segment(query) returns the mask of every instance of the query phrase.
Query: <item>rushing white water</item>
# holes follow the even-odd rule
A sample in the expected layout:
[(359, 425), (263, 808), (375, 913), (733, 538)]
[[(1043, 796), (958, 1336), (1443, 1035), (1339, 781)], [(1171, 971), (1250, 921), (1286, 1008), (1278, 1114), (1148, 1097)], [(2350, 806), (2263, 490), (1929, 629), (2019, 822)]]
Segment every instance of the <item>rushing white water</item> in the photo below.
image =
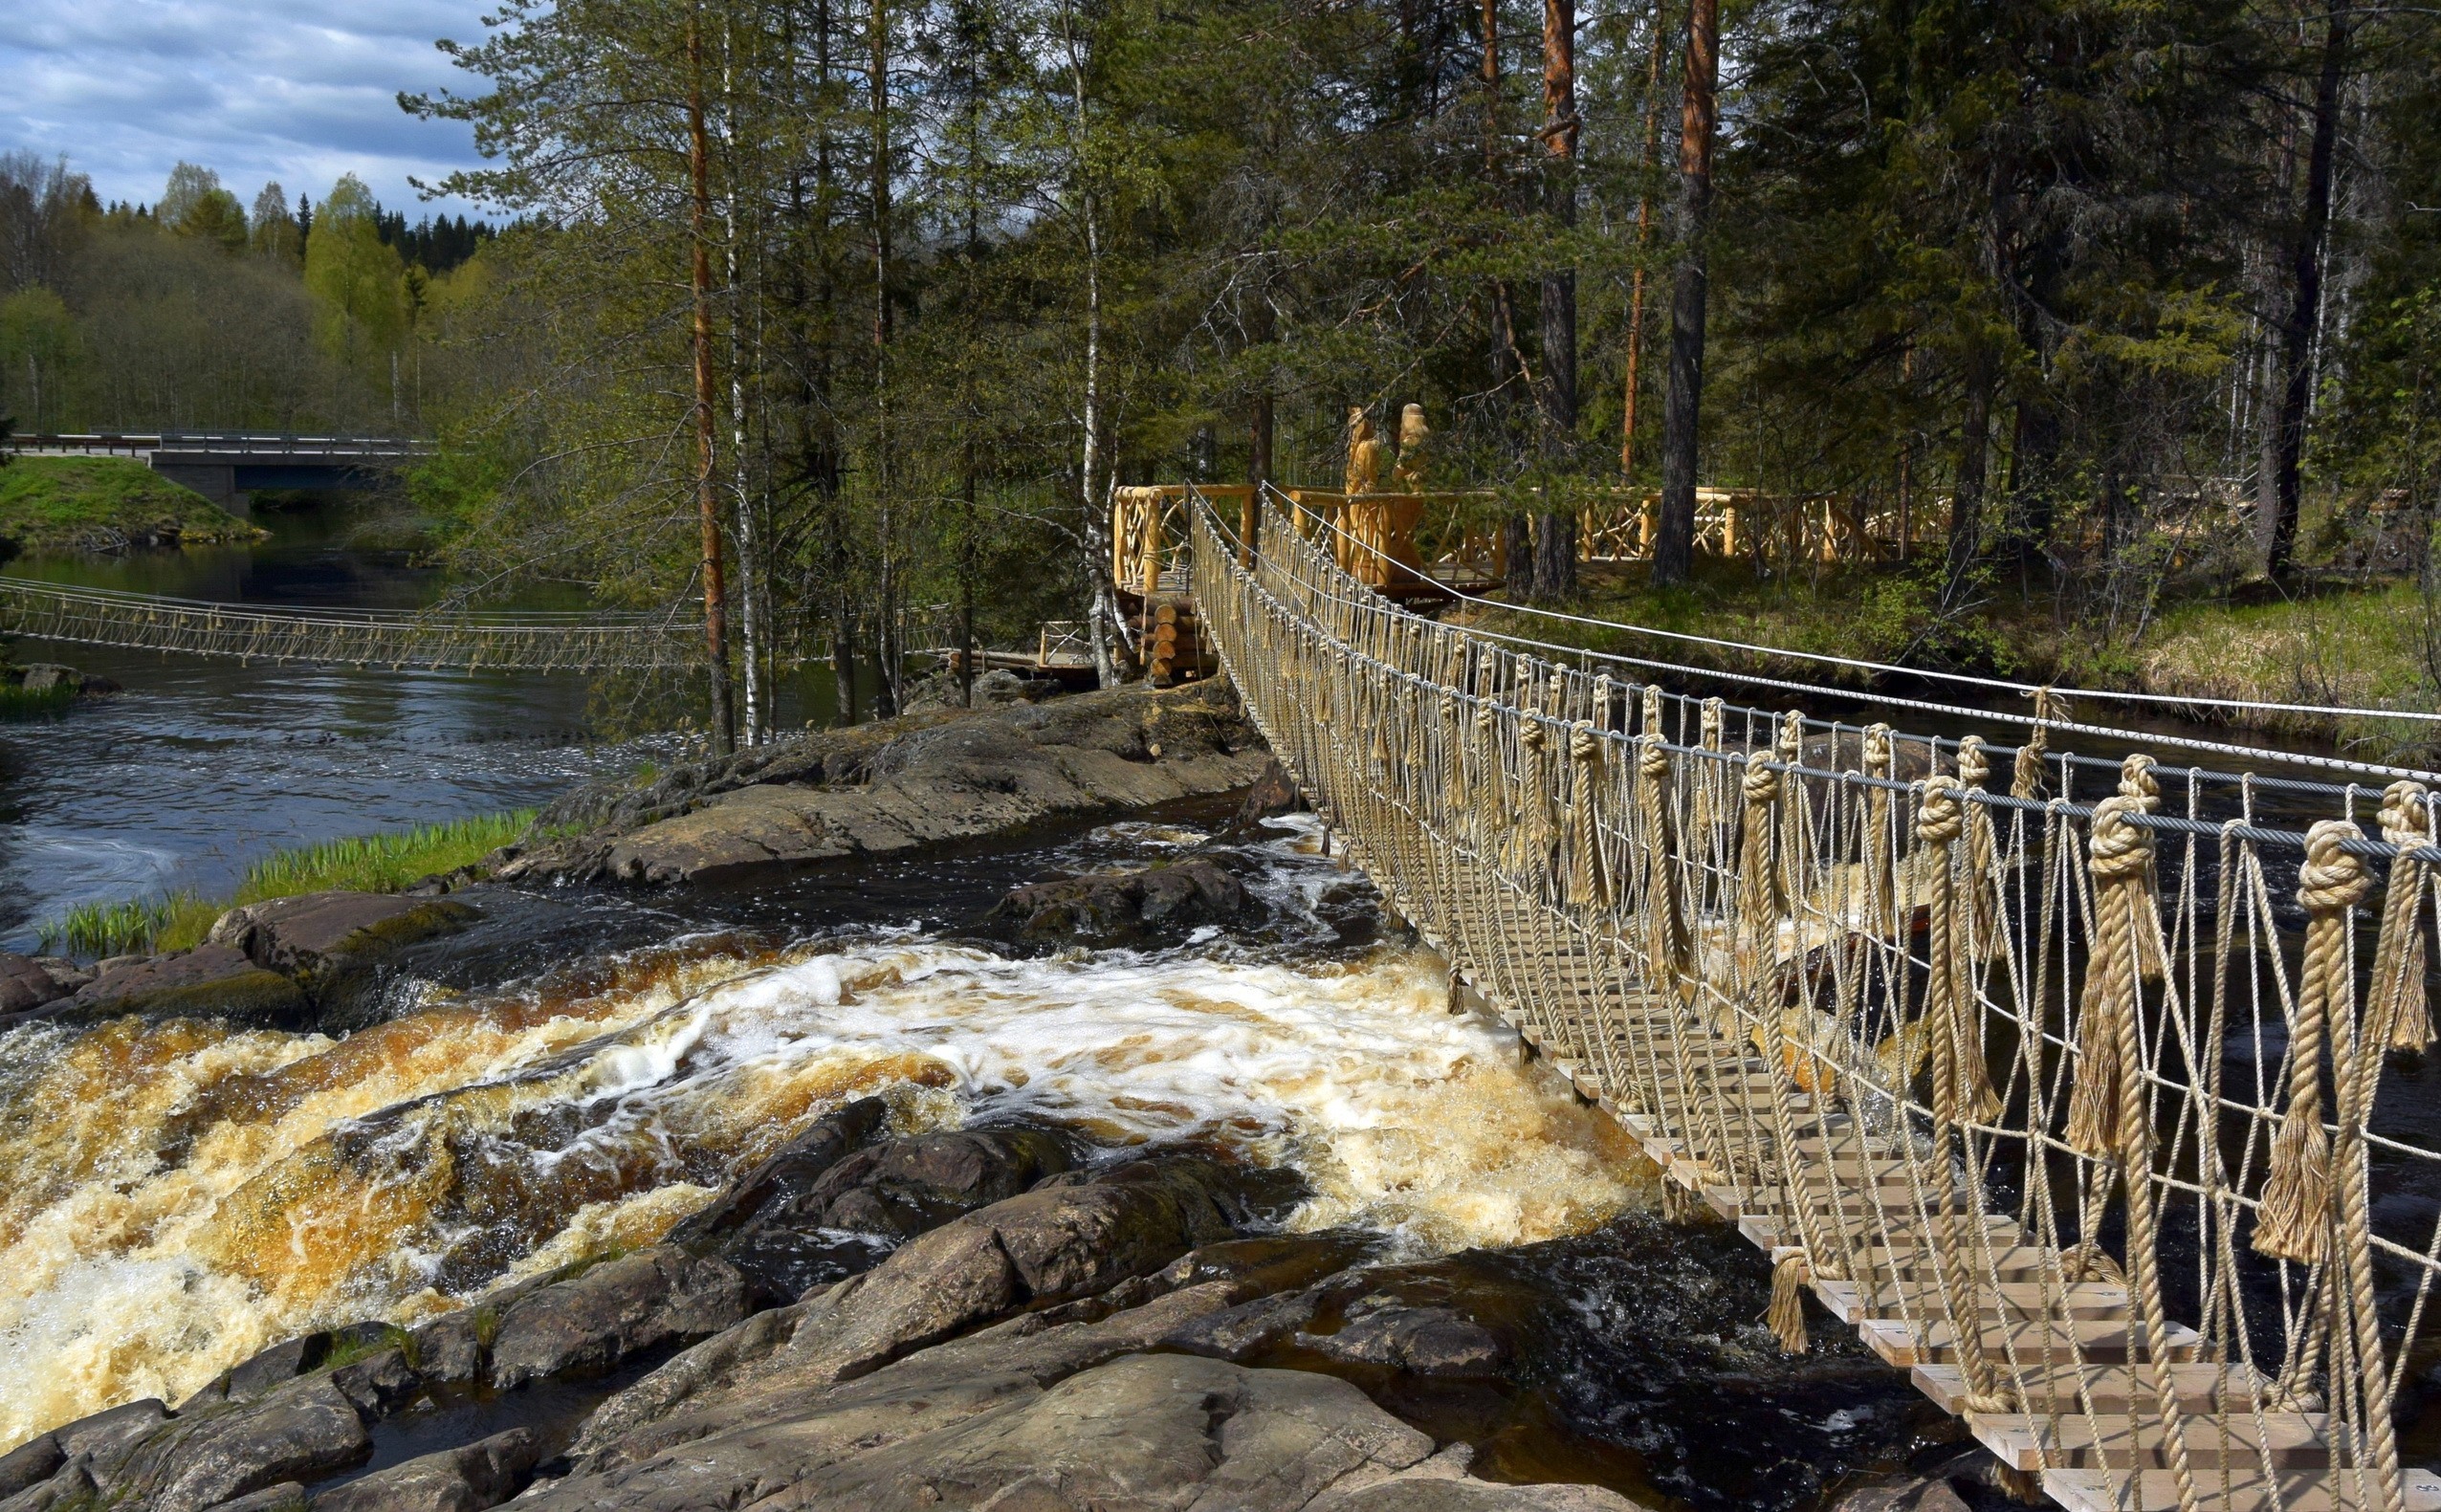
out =
[[(1312, 1192), (1288, 1227), (1371, 1226), (1415, 1254), (1580, 1232), (1640, 1199), (1628, 1147), (1492, 1021), (1449, 1011), (1444, 966), (1419, 947), (1381, 947), (1356, 957), (1231, 959), (1189, 951), (1023, 960), (925, 937), (869, 935), (751, 959), (686, 943), (629, 961), (583, 993), (517, 992), (435, 1005), (345, 1040), (127, 1021), (84, 1034), (25, 1029), (0, 1039), (0, 1447), (83, 1413), (145, 1394), (176, 1400), (253, 1349), (305, 1328), (372, 1317), (412, 1322), (516, 1276), (658, 1237), (738, 1169), (850, 1097), (884, 1094), (901, 1130), (1022, 1118), (1067, 1125), (1111, 1147), (1186, 1139), (1301, 1172)], [(1316, 879), (1285, 875), (1266, 885), (1311, 894)]]

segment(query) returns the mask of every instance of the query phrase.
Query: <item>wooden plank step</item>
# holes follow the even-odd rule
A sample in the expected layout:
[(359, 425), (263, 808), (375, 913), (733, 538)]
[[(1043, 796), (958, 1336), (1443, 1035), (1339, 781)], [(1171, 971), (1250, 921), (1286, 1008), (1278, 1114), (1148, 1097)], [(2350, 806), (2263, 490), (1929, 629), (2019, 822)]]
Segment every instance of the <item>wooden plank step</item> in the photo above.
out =
[[(2141, 1332), (2133, 1335), (2126, 1321), (2042, 1319), (1984, 1324), (1981, 1333), (1987, 1354), (2005, 1374), (2011, 1358), (2028, 1362), (2080, 1360), (2103, 1364), (2122, 1364), (2145, 1351)], [(1911, 1321), (1869, 1319), (1858, 1326), (1859, 1337), (1890, 1365), (1907, 1367), (1928, 1362), (1948, 1362), (1956, 1358), (1955, 1336), (1946, 1320)], [(2173, 1323), (2167, 1327), (2168, 1354), (2173, 1361), (2193, 1359), (2206, 1349), (2206, 1341), (2191, 1328)]]
[[(1988, 1318), (2006, 1313), (2020, 1317), (2050, 1314), (2084, 1319), (2123, 1317), (2130, 1303), (2125, 1287), (2102, 1282), (2082, 1282), (2063, 1287), (2035, 1282), (2008, 1282), (1975, 1287), (1977, 1309)], [(1885, 1285), (1867, 1290), (1853, 1281), (1817, 1281), (1814, 1288), (1828, 1309), (1843, 1323), (1859, 1324), (1869, 1319), (1913, 1316), (1919, 1320), (1947, 1315), (1948, 1307), (1943, 1287), (1936, 1282), (1910, 1282), (1903, 1287)]]
[[(2167, 1467), (2167, 1439), (2156, 1416), (2076, 1413), (2058, 1417), (2025, 1414), (1971, 1414), (1969, 1429), (2007, 1466), (2027, 1473), (2051, 1468), (2102, 1468)], [(2196, 1467), (2318, 1469), (2330, 1465), (2326, 1413), (2238, 1412), (2222, 1417), (2205, 1413), (2178, 1419), (2189, 1464)]]
[[(2342, 1470), (2304, 1470), (2279, 1473), (2276, 1487), (2258, 1470), (2232, 1468), (2226, 1476), (2210, 1470), (2197, 1472), (2199, 1501), (2228, 1512), (2358, 1512), (2384, 1504), (2378, 1490), (2366, 1484), (2368, 1477)], [(2172, 1512), (2181, 1505), (2174, 1475), (2168, 1470), (2146, 1470), (2140, 1473), (2091, 1469), (2062, 1469), (2043, 1472), (2042, 1490), (2069, 1512)], [(2412, 1468), (2404, 1473), (2405, 1503), (2409, 1512), (2441, 1512), (2441, 1474)]]
[[(1783, 1224), (1787, 1216), (1778, 1212), (1756, 1209), (1743, 1214), (1737, 1220), (1742, 1233), (1758, 1247), (1768, 1249), (1777, 1247), (1783, 1242), (1779, 1237), (1785, 1228), (1793, 1236), (1793, 1227)], [(2005, 1215), (1985, 1215), (1987, 1229), (1993, 1237), (1992, 1243), (2014, 1243), (2021, 1235), (2015, 1220)], [(1901, 1234), (1886, 1237), (1901, 1240), (1901, 1247), (1905, 1247), (1906, 1238)], [(1885, 1237), (1875, 1232), (1870, 1237), (1878, 1239)], [(1859, 1221), (1852, 1216), (1851, 1224)]]
[[(1941, 1245), (1909, 1243), (1899, 1247), (1874, 1246), (1861, 1248), (1849, 1263), (1855, 1270), (1879, 1281), (1897, 1279), (1924, 1281), (1938, 1280), (1936, 1254)], [(2004, 1245), (1973, 1256), (1972, 1268), (1983, 1278), (2006, 1282), (2037, 1282), (2059, 1273), (2056, 1252), (2034, 1245)]]
[[(2082, 1413), (2089, 1398), (2094, 1412), (2109, 1413), (2156, 1411), (2159, 1372), (2153, 1365), (2051, 1365), (2024, 1361), (2013, 1372), (2000, 1363), (2021, 1406), (2033, 1413)], [(2235, 1411), (2248, 1411), (2270, 1382), (2257, 1371), (2241, 1362), (2198, 1361), (2169, 1365), (2170, 1385), (2183, 1411), (2207, 1413), (2227, 1405)], [(1954, 1364), (1919, 1364), (1910, 1371), (1913, 1384), (1938, 1406), (1954, 1414), (1963, 1412), (1967, 1392), (1961, 1367)]]

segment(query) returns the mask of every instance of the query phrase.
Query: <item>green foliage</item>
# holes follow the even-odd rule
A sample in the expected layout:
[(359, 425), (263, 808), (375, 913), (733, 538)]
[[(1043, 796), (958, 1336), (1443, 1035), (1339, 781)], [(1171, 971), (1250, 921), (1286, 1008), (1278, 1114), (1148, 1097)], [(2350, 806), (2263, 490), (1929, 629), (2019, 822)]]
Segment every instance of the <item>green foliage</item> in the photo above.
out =
[(19, 683), (0, 681), (0, 722), (55, 717), (67, 712), (77, 698), (76, 689), (63, 684), (30, 691)]
[(0, 472), (0, 537), (25, 551), (65, 550), (152, 535), (174, 534), (186, 543), (206, 543), (254, 538), (256, 529), (226, 513), (197, 493), (161, 477), (140, 461), (123, 457), (33, 456), (18, 457), (16, 464)]
[(385, 892), (400, 890), (427, 877), (469, 866), (524, 835), (534, 822), (533, 810), (517, 810), (276, 851), (250, 866), (242, 885), (229, 897), (209, 901), (186, 890), (157, 898), (80, 907), (42, 931), (45, 943), (85, 956), (182, 949), (201, 943), (215, 920), (228, 909), (271, 899), (330, 889)]
[(402, 265), (398, 252), (380, 238), (379, 207), (364, 185), (351, 174), (343, 177), (318, 208), (304, 250), (304, 284), (317, 305), (317, 336), (326, 352), (355, 368), (385, 364), (404, 338), (405, 317), (401, 295)]

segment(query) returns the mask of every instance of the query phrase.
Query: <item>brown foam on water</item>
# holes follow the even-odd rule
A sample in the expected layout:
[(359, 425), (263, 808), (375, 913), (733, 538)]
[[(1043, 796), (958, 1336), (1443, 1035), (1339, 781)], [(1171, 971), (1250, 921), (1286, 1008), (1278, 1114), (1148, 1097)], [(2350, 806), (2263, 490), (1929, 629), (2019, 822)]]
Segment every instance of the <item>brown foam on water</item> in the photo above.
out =
[(622, 961), (557, 990), (435, 1004), (346, 1040), (125, 1021), (75, 1037), (51, 1029), (0, 1036), (0, 1449), (55, 1423), (143, 1394), (177, 1400), (266, 1344), (310, 1328), (375, 1317), (407, 1322), (455, 1306), (501, 1282), (656, 1238), (738, 1171), (848, 1098), (886, 1093), (901, 1131), (1018, 1114), (1065, 1122), (1115, 1145), (1187, 1137), (1302, 1170), (1314, 1191), (1290, 1226), (1370, 1225), (1419, 1255), (1577, 1233), (1643, 1199), (1632, 1151), (1607, 1120), (1580, 1107), (1497, 1025), (1447, 1012), (1445, 967), (1418, 950), (1308, 970), (1177, 958), (1021, 962), (928, 941), (749, 958), (701, 946)]

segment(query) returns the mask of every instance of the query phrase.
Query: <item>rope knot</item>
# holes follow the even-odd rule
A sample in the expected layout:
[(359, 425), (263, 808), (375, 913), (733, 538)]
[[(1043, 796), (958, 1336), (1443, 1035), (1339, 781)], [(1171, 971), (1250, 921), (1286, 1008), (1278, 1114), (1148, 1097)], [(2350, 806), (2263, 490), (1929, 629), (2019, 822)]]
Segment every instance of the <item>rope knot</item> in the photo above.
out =
[(2384, 792), (2379, 822), (2385, 840), (2395, 845), (2407, 846), (2423, 844), (2430, 833), (2430, 791), (2424, 783), (2410, 779), (2401, 779), (2390, 784)]
[(1795, 764), (1803, 751), (1804, 716), (1800, 711), (1792, 709), (1785, 712), (1781, 719), (1774, 747), (1778, 760), (1788, 764)]
[(2155, 770), (2157, 764), (2154, 757), (2144, 753), (2134, 753), (2123, 759), (2119, 794), (2140, 800), (2144, 812), (2151, 813), (2158, 809), (2160, 800), (2160, 785)]
[(2152, 862), (2153, 841), (2149, 831), (2132, 822), (2130, 816), (2146, 812), (2143, 800), (2123, 793), (2103, 799), (2094, 809), (2089, 839), (2089, 866), (2096, 882), (2110, 882), (2143, 874)]
[(1572, 759), (1581, 764), (1598, 766), (1603, 755), (1603, 742), (1594, 723), (1591, 719), (1577, 721), (1572, 725), (1569, 741), (1569, 754)]
[(1701, 709), (1700, 731), (1701, 744), (1707, 750), (1720, 750), (1725, 724), (1725, 700), (1717, 696), (1704, 699)]
[(1930, 846), (1946, 845), (1956, 841), (1964, 831), (1965, 808), (1959, 778), (1945, 775), (1937, 775), (1925, 779), (1921, 795), (1915, 834), (1919, 844)]
[(1529, 716), (1520, 718), (1519, 738), (1521, 743), (1532, 750), (1539, 751), (1545, 747), (1548, 736), (1547, 728), (1542, 720)]
[(2322, 820), (2308, 830), (2305, 862), (2300, 869), (2298, 901), (2309, 915), (2331, 914), (2362, 904), (2370, 894), (2373, 880), (2364, 858), (2342, 848), (2345, 842), (2364, 839), (2356, 823), (2343, 820)]
[(1863, 770), (1869, 777), (1889, 778), (1893, 768), (1894, 755), (1891, 727), (1885, 723), (1875, 723), (1864, 730), (1861, 739)]
[(1659, 783), (1666, 780), (1670, 774), (1671, 760), (1661, 736), (1658, 734), (1648, 734), (1638, 737), (1638, 774), (1648, 780)]
[(1749, 807), (1769, 807), (1778, 801), (1782, 787), (1782, 773), (1770, 763), (1772, 754), (1760, 748), (1748, 753), (1742, 784), (1743, 796)]
[(1957, 756), (1957, 780), (1966, 787), (1983, 787), (1990, 774), (1990, 765), (1982, 736), (1970, 734), (1960, 740)]

